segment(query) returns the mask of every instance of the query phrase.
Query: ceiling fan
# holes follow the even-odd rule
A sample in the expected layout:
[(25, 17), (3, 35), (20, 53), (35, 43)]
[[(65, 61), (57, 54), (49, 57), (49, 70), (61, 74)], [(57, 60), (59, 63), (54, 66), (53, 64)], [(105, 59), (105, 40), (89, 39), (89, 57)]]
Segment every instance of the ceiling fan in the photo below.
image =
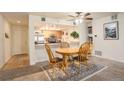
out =
[(82, 19), (80, 18), (87, 20), (93, 20), (93, 18), (88, 16), (92, 15), (90, 14), (92, 13), (87, 13), (79, 12), (75, 12), (75, 13), (71, 15), (70, 13), (68, 16), (74, 18), (70, 20), (79, 19), (79, 18)]

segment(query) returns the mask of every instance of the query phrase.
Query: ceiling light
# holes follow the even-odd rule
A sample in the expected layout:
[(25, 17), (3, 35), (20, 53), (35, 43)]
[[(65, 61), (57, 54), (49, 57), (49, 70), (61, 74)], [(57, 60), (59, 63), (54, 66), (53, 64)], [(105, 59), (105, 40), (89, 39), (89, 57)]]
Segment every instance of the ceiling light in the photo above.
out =
[(75, 22), (72, 23), (75, 25), (77, 25), (83, 22), (83, 19), (76, 19)]
[(77, 20), (76, 18), (75, 23), (78, 24), (79, 22), (78, 18)]
[(17, 23), (21, 23), (20, 19), (19, 21), (18, 19)]
[(79, 19), (79, 23), (82, 23), (83, 21), (83, 19)]

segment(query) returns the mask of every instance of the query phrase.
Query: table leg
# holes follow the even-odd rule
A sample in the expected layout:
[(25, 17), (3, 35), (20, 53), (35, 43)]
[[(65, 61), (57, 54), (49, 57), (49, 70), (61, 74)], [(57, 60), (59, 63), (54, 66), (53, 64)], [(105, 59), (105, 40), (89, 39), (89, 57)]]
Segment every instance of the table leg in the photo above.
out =
[(64, 62), (64, 67), (67, 68), (68, 67), (68, 63), (67, 60), (68, 60), (66, 55), (63, 56)]

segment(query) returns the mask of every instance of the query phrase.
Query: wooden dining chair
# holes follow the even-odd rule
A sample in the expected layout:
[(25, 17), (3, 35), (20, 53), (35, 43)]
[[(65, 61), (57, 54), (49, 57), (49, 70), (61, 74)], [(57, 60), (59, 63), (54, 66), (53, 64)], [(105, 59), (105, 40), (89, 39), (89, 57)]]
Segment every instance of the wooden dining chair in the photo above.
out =
[[(60, 44), (60, 48), (70, 48), (70, 44), (67, 42), (61, 42)], [(68, 61), (73, 62), (74, 62), (74, 60), (73, 56), (68, 56)]]
[(87, 66), (88, 64), (87, 65), (88, 55), (88, 48), (85, 46), (81, 46), (79, 49), (78, 58), (78, 62), (81, 63), (82, 63)]
[(74, 61), (75, 60), (79, 62), (79, 66), (82, 64), (88, 66), (87, 59), (88, 61), (88, 50), (89, 52), (88, 47), (89, 49), (88, 45), (85, 44), (87, 43), (84, 43), (80, 46), (78, 56), (74, 57)]
[(59, 67), (63, 64), (62, 63), (63, 60), (61, 58), (57, 57), (55, 57), (49, 45), (46, 43), (45, 46), (49, 59), (49, 66), (51, 67), (52, 65), (54, 75), (55, 73), (55, 67), (61, 68)]
[(61, 42), (60, 44), (60, 48), (69, 48), (70, 46), (68, 42)]
[(84, 45), (87, 49), (88, 51), (88, 57), (91, 56), (93, 48), (93, 44), (92, 44), (89, 42), (85, 42)]
[(89, 48), (88, 55), (91, 56), (93, 49), (93, 44), (89, 43)]

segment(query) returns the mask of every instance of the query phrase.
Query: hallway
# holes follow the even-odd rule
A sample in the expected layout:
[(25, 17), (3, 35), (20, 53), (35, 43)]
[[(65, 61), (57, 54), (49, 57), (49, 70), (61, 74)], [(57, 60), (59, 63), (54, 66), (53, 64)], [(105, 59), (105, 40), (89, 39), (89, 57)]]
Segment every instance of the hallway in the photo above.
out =
[(6, 64), (5, 64), (1, 70), (9, 70), (19, 68), (24, 67), (29, 65), (29, 58), (28, 54), (20, 54), (12, 56), (12, 58), (10, 58)]

